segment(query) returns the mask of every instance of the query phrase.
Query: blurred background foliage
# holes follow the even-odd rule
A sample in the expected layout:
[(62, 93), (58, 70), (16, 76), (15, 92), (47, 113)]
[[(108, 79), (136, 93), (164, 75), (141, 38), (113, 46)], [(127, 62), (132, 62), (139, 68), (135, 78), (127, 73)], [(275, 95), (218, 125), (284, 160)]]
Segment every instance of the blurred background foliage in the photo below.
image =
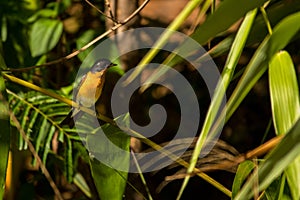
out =
[[(230, 58), (230, 50), (234, 47), (233, 42), (247, 13), (257, 7), (259, 8), (253, 20), (249, 34), (241, 41), (246, 44), (240, 48), (240, 55), (235, 58), (235, 70), (230, 78), (226, 96), (231, 97), (238, 93), (242, 95), (240, 103), (232, 104), (234, 108), (219, 138), (227, 142), (220, 142), (205, 160), (199, 160), (196, 166), (204, 171), (228, 188), (237, 199), (246, 199), (254, 197), (249, 191), (254, 187), (261, 192), (261, 199), (299, 199), (299, 158), (283, 173), (287, 166), (277, 160), (286, 158), (290, 164), (299, 152), (293, 148), (300, 144), (288, 138), (276, 150), (290, 156), (270, 154), (267, 164), (277, 169), (275, 177), (267, 177), (268, 165), (262, 166), (262, 173), (255, 174), (253, 170), (266, 158), (261, 155), (258, 160), (246, 162), (238, 166), (234, 161), (239, 154), (254, 149), (275, 136), (289, 132), (299, 141), (299, 104), (300, 43), (298, 26), (292, 23), (299, 18), (300, 2), (296, 0), (283, 0), (242, 2), (235, 2), (231, 0), (217, 1), (197, 1), (184, 20), (177, 18), (191, 2), (187, 0), (151, 0), (141, 12), (117, 31), (123, 31), (131, 28), (152, 26), (167, 27), (172, 23), (180, 21), (178, 30), (189, 35), (209, 51), (220, 71), (227, 69)], [(71, 0), (52, 1), (48, 0), (0, 0), (0, 28), (1, 32), (0, 51), (1, 70), (16, 69), (39, 65), (62, 58), (79, 49), (110, 28), (116, 23), (104, 16), (85, 1)], [(97, 176), (95, 166), (98, 164), (91, 160), (76, 131), (59, 127), (59, 123), (71, 108), (64, 103), (50, 96), (36, 92), (32, 88), (13, 83), (6, 78), (6, 82), (1, 80), (1, 93), (6, 93), (10, 111), (14, 114), (52, 176), (64, 199), (98, 199), (105, 176)], [(10, 126), (10, 140), (0, 140), (4, 145), (1, 151), (7, 155), (1, 158), (1, 176), (7, 169), (5, 199), (53, 199), (54, 194), (49, 182), (38, 168), (37, 162), (28, 149), (28, 145), (23, 139), (15, 126)], [(174, 174), (185, 174), (185, 170), (179, 164), (156, 172), (144, 174), (147, 188), (138, 174), (119, 174), (100, 168), (120, 181), (118, 187), (113, 183), (104, 189), (112, 199), (121, 199), (125, 189), (125, 199), (176, 199), (182, 185), (182, 178), (174, 178)], [(48, 66), (29, 70), (10, 71), (6, 73), (65, 97), (72, 98), (73, 83), (82, 62), (95, 45), (70, 59), (66, 59)], [(167, 109), (168, 119), (163, 129), (150, 139), (159, 145), (173, 138), (180, 120), (180, 109), (175, 97), (163, 88), (155, 85), (142, 94), (134, 94), (131, 105), (131, 115), (136, 122), (142, 125), (149, 123), (148, 108), (157, 102)], [(144, 50), (130, 53), (121, 57), (119, 61), (122, 67), (110, 72), (103, 96), (98, 111), (111, 118), (109, 95), (121, 73), (136, 66), (148, 52)], [(177, 64), (173, 67), (182, 73), (192, 85), (198, 98), (201, 117), (199, 124), (199, 133), (209, 112), (210, 99), (205, 84), (199, 75), (187, 63)], [(181, 199), (201, 198), (214, 199), (231, 199), (228, 195), (199, 178), (193, 176), (185, 188)], [(97, 8), (110, 16), (109, 7), (117, 21), (122, 21), (138, 8), (143, 1), (110, 1), (110, 7), (103, 0), (91, 1)], [(245, 89), (246, 93), (236, 92), (247, 73), (255, 81), (248, 83), (251, 87)], [(230, 161), (231, 167), (220, 170), (211, 170), (213, 165), (225, 160)], [(261, 190), (253, 178), (241, 189), (248, 176), (252, 172), (261, 179), (263, 187)], [(150, 147), (132, 139), (131, 146), (135, 151), (142, 151)], [(153, 59), (161, 63), (169, 56), (168, 52), (161, 52)], [(5, 115), (0, 136), (7, 136), (7, 115)], [(194, 142), (184, 158), (188, 163), (196, 145)], [(10, 141), (10, 161), (7, 168), (8, 151)], [(257, 71), (251, 71), (255, 66), (254, 57), (258, 63)], [(272, 68), (269, 74), (265, 72), (269, 63)], [(290, 18), (281, 24), (279, 23), (293, 14), (294, 20)], [(266, 50), (265, 44), (273, 44), (272, 48)], [(263, 55), (270, 53), (271, 57), (263, 60)], [(174, 181), (167, 181), (166, 177), (173, 177)], [(275, 35), (268, 41), (273, 30)], [(0, 177), (3, 186), (5, 178)]]

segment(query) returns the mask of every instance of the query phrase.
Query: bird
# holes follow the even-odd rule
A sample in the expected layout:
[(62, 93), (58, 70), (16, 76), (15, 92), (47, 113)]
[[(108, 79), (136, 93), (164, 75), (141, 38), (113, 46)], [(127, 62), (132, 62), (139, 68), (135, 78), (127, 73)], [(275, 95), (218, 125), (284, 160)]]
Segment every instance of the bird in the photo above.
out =
[(95, 104), (100, 97), (101, 95), (105, 80), (105, 76), (108, 68), (112, 67), (117, 65), (113, 63), (109, 60), (104, 58), (97, 60), (88, 72), (82, 77), (76, 92), (74, 96), (75, 96), (75, 101), (78, 105), (79, 103), (79, 108), (75, 108), (73, 107), (69, 113), (65, 118), (60, 124), (61, 126), (65, 125), (69, 125), (70, 128), (73, 128), (75, 124), (75, 121), (79, 119), (83, 114), (83, 111), (80, 110), (80, 106), (87, 107), (85, 108), (90, 108), (95, 105)]

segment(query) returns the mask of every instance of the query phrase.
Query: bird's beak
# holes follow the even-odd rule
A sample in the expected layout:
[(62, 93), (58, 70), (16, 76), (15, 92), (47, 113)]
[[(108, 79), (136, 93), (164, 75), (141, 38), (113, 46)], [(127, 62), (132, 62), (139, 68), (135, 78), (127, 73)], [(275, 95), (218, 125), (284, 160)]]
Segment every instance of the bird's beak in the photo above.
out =
[(112, 63), (107, 67), (109, 68), (114, 66), (118, 66), (116, 65), (118, 64)]

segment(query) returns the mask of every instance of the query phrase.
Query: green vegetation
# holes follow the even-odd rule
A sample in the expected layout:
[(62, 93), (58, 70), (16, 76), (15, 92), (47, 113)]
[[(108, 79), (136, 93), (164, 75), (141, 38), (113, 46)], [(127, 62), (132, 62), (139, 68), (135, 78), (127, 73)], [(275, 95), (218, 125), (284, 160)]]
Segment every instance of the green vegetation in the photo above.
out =
[[(130, 128), (128, 115), (119, 116), (113, 120), (108, 108), (110, 102), (104, 100), (97, 110), (101, 128), (94, 128), (88, 120), (73, 129), (60, 126), (60, 122), (68, 113), (71, 106), (80, 107), (72, 99), (73, 83), (80, 65), (94, 46), (113, 31), (108, 29), (106, 23), (109, 17), (98, 12), (85, 1), (62, 0), (58, 1), (30, 0), (0, 1), (0, 29), (1, 33), (0, 52), (0, 199), (18, 199), (24, 194), (33, 197), (67, 199), (129, 199), (136, 194), (146, 199), (188, 199), (190, 193), (210, 198), (200, 184), (190, 183), (194, 180), (201, 179), (221, 195), (219, 199), (300, 199), (300, 99), (299, 95), (300, 37), (300, 2), (296, 0), (258, 0), (246, 1), (226, 0), (218, 2), (207, 0), (189, 0), (184, 9), (168, 24), (163, 24), (168, 28), (150, 50), (139, 54), (138, 65), (125, 83), (130, 83), (143, 72), (145, 65), (157, 59), (163, 64), (176, 68), (184, 59), (175, 53), (163, 54), (158, 50), (166, 44), (174, 31), (181, 30), (188, 17), (197, 10), (197, 16), (205, 17), (204, 21), (191, 32), (190, 37), (205, 47), (218, 66), (222, 76), (209, 103), (205, 103), (209, 98), (199, 80), (194, 80), (193, 73), (186, 69), (181, 72), (192, 83), (201, 103), (200, 108), (206, 111), (202, 122), (192, 122), (200, 125), (199, 134), (192, 146), (182, 158), (178, 158), (175, 153), (184, 141), (178, 143), (178, 147), (168, 150), (162, 148), (164, 142), (168, 142), (173, 137), (147, 138)], [(137, 137), (142, 143), (141, 151), (151, 148), (162, 153), (154, 159), (163, 162), (166, 157), (173, 161), (172, 167), (160, 170), (152, 174), (144, 173), (132, 174), (127, 172), (132, 161), (140, 171), (140, 166), (130, 152), (130, 138), (127, 133)], [(206, 163), (199, 158), (207, 142), (223, 128), (223, 121), (225, 125), (221, 137), (242, 153), (216, 154), (220, 161)], [(138, 101), (134, 106), (138, 111), (130, 116), (137, 115), (144, 125), (149, 121), (143, 112), (138, 112), (158, 102), (171, 102), (159, 92), (160, 99), (156, 101), (147, 97), (159, 91), (156, 86), (147, 86), (141, 99), (147, 99), (147, 106)], [(126, 72), (118, 66), (110, 69), (108, 74), (110, 81), (115, 81)], [(249, 127), (244, 127), (238, 111), (244, 112), (247, 120), (247, 115), (266, 116), (263, 120), (257, 119), (246, 123)], [(101, 155), (117, 165), (122, 165), (122, 170), (114, 169), (96, 160), (94, 155)], [(146, 77), (149, 82), (159, 79), (166, 73), (166, 68), (159, 67), (153, 75)], [(217, 175), (211, 176), (211, 172), (222, 171), (230, 171), (232, 179), (228, 184), (227, 179)], [(173, 118), (164, 133), (172, 133), (177, 126), (177, 121)], [(170, 196), (166, 197), (162, 192), (172, 182), (176, 183)], [(94, 5), (101, 10), (108, 9), (104, 0), (100, 0)], [(174, 52), (186, 51), (187, 44), (183, 42)], [(112, 29), (117, 29), (128, 24), (116, 21)], [(129, 154), (119, 154), (112, 146), (117, 146)], [(252, 127), (258, 127), (259, 132), (249, 136)], [(222, 110), (221, 101), (226, 96), (227, 100), (226, 107)], [(80, 108), (85, 112), (95, 116), (93, 111), (87, 108)], [(172, 115), (180, 114), (180, 108), (174, 107)], [(259, 107), (255, 108), (246, 106), (255, 105), (255, 97), (259, 102)], [(112, 143), (106, 144), (102, 137), (106, 135)], [(109, 83), (105, 91), (111, 89), (113, 83)], [(111, 49), (107, 49), (112, 56), (115, 52)], [(115, 121), (120, 122), (122, 127), (117, 127)], [(233, 155), (232, 162), (226, 160)], [(151, 166), (153, 160), (145, 163)], [(249, 140), (248, 147), (244, 142)], [(160, 175), (158, 179), (150, 179)]]

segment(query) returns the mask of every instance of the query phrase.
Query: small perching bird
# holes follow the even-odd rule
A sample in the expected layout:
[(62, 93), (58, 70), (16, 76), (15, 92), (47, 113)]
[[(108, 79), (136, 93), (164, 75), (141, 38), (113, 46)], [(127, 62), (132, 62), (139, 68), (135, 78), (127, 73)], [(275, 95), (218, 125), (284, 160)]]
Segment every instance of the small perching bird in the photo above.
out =
[[(77, 89), (77, 93), (75, 95), (75, 102), (79, 104), (81, 106), (88, 108), (90, 108), (95, 105), (95, 104), (101, 95), (105, 80), (105, 76), (108, 68), (116, 65), (109, 60), (107, 59), (99, 59), (101, 60), (97, 60), (91, 68), (89, 72), (83, 76), (81, 80)], [(65, 125), (69, 125), (70, 129), (74, 127), (75, 121), (81, 117), (83, 113), (84, 112), (77, 108), (73, 107), (69, 113), (66, 117), (60, 124), (61, 126)]]

